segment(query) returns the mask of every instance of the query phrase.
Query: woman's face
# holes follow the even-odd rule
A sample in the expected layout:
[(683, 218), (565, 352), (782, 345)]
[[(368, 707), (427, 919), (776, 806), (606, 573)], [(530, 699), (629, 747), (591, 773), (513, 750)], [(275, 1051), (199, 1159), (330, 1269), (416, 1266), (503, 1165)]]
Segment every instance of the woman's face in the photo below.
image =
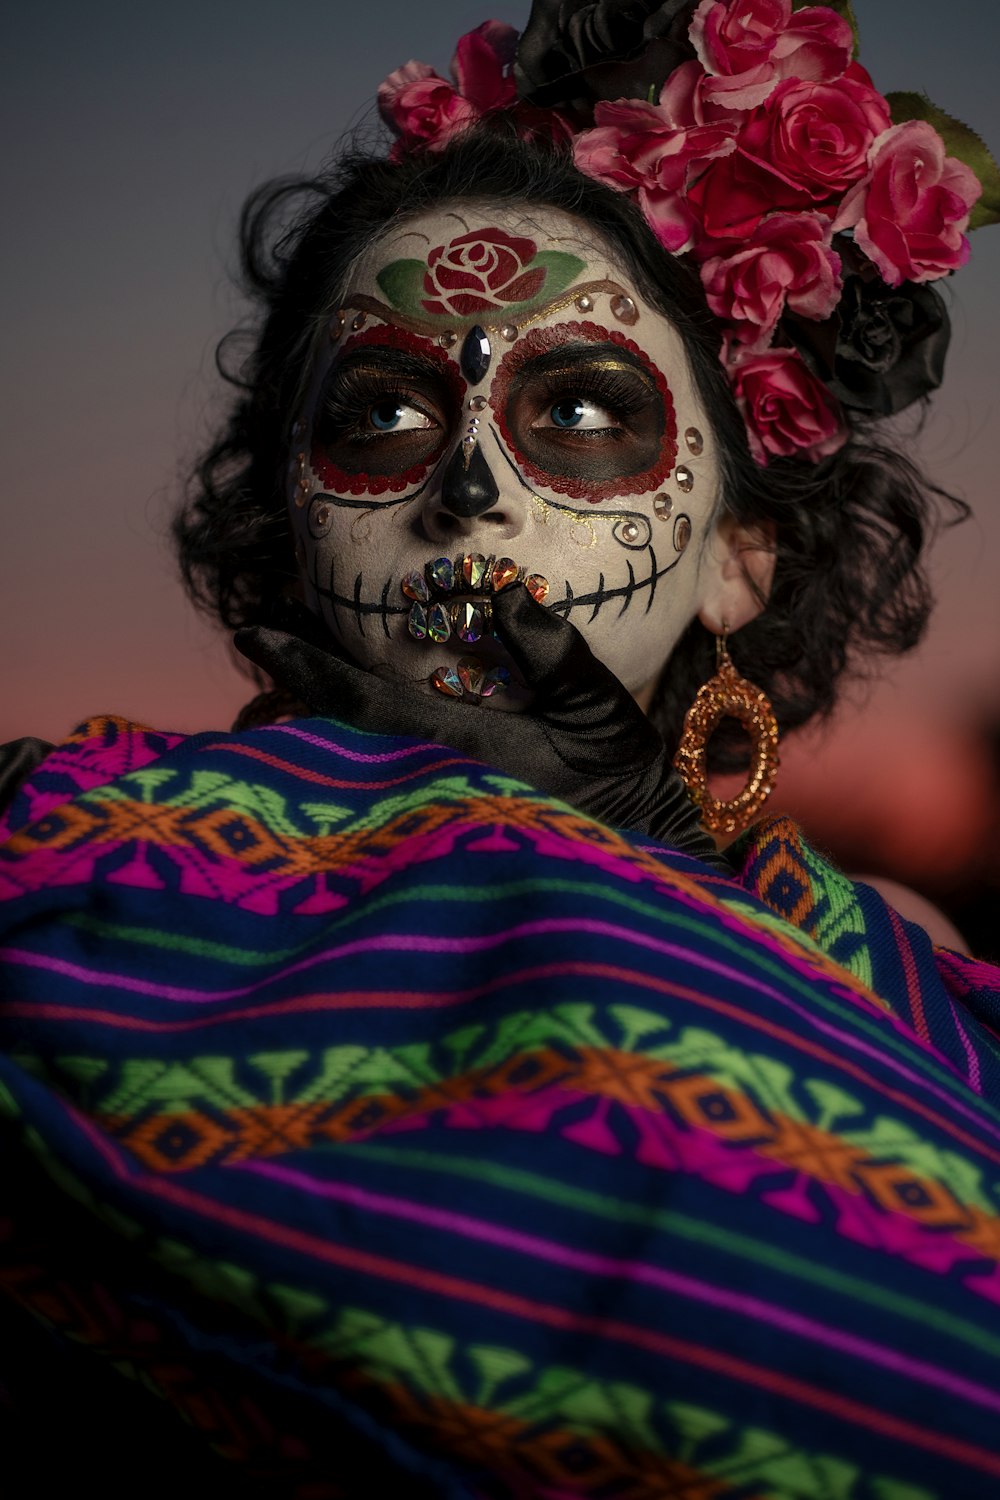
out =
[[(680, 336), (621, 273), (595, 231), (557, 210), (501, 212), (465, 205), (413, 218), (387, 234), (361, 261), (317, 351), (305, 401), (293, 430), (289, 500), (306, 600), (350, 657), (366, 668), (432, 687), (432, 675), (473, 656), (487, 669), (509, 660), (488, 632), (490, 591), (510, 570), (488, 571), (489, 559), (510, 559), (544, 603), (579, 628), (595, 653), (637, 696), (655, 679), (702, 601), (719, 482), (713, 435), (694, 387)], [(515, 675), (511, 689), (490, 699), (495, 706), (516, 707), (524, 700)]]

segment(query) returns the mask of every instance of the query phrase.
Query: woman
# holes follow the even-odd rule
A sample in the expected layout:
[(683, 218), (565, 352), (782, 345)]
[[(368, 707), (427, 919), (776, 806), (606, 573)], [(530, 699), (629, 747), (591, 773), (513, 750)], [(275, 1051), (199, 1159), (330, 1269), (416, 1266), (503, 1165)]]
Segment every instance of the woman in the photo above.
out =
[[(247, 263), (268, 310), (240, 398), (176, 528), (187, 578), (275, 683), (231, 735), (162, 736), (114, 720), (92, 721), (21, 780), (7, 811), (3, 1092), (12, 1165), (5, 1286), (25, 1309), (127, 1363), (272, 1494), (988, 1496), (1000, 1475), (998, 1296), (996, 971), (932, 948), (924, 932), (822, 862), (783, 819), (729, 841), (767, 795), (777, 733), (828, 707), (850, 655), (912, 644), (928, 609), (918, 562), (934, 493), (873, 425), (939, 380), (946, 320), (929, 282), (963, 258), (973, 176), (925, 120), (891, 122), (835, 9), (708, 1), (619, 12), (612, 33), (536, 7), (513, 62), (510, 30), (489, 22), (458, 44), (455, 88), (411, 62), (382, 86), (382, 108), (400, 133), (389, 162), (349, 160), (269, 261), (267, 225), (289, 190), (258, 199), (246, 220)], [(751, 722), (757, 759), (745, 796), (718, 804), (701, 784), (706, 724), (688, 709), (704, 681)]]

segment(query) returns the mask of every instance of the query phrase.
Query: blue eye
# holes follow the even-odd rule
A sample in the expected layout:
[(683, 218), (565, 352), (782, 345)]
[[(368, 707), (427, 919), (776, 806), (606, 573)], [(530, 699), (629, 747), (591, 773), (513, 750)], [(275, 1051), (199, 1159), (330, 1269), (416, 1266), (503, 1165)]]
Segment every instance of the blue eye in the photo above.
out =
[(377, 430), (384, 431), (395, 429), (402, 417), (402, 408), (396, 400), (384, 400), (370, 408), (369, 414), (372, 424)]
[(584, 403), (578, 398), (567, 398), (553, 405), (550, 410), (550, 415), (555, 426), (565, 428), (577, 426), (580, 422), (584, 414)]

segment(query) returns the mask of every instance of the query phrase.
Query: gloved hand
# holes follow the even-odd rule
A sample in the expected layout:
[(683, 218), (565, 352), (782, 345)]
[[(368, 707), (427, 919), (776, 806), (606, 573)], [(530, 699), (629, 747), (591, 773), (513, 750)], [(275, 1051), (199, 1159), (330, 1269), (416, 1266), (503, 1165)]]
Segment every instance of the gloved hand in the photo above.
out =
[(535, 602), (525, 588), (514, 585), (494, 595), (492, 625), (535, 696), (529, 709), (519, 714), (488, 710), (479, 705), (411, 690), (344, 661), (314, 615), (300, 607), (284, 617), (294, 632), (263, 626), (243, 628), (234, 637), (238, 649), (317, 714), (336, 717), (369, 732), (407, 735), (446, 745), (535, 786), (610, 825), (647, 835), (732, 874), (705, 831), (657, 731), (618, 679), (596, 658), (575, 626)]

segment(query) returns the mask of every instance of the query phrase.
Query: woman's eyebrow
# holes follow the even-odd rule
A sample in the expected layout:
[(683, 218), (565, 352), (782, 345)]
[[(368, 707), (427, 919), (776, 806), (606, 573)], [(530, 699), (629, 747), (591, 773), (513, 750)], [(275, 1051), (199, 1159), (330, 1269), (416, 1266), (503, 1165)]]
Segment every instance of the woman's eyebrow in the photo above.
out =
[(408, 350), (379, 345), (368, 348), (363, 347), (348, 352), (331, 366), (329, 378), (334, 380), (340, 372), (368, 374), (378, 376), (390, 375), (403, 378), (439, 381), (442, 375), (441, 365), (430, 357), (425, 358)]
[(543, 352), (525, 363), (518, 373), (522, 378), (526, 375), (571, 375), (585, 369), (609, 369), (637, 374), (655, 392), (656, 383), (648, 368), (640, 359), (616, 344), (573, 341)]

